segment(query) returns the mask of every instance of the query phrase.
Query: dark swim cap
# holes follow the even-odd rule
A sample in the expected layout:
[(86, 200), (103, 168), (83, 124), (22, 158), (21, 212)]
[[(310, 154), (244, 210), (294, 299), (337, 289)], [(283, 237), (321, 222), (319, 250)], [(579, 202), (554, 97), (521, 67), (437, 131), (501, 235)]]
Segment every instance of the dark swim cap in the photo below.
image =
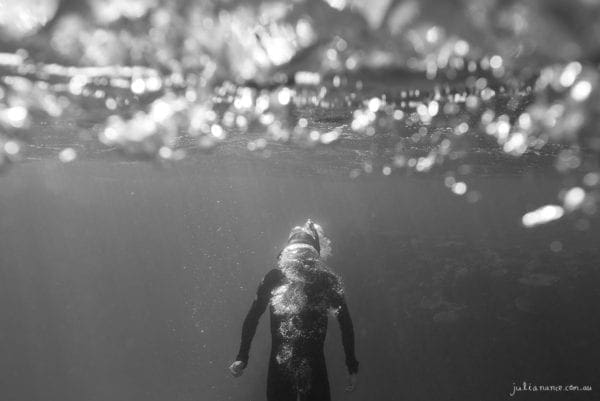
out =
[(295, 244), (304, 244), (312, 246), (320, 255), (320, 245), (319, 236), (317, 231), (314, 226), (313, 222), (309, 218), (303, 227), (298, 226), (293, 228), (288, 239), (288, 245)]

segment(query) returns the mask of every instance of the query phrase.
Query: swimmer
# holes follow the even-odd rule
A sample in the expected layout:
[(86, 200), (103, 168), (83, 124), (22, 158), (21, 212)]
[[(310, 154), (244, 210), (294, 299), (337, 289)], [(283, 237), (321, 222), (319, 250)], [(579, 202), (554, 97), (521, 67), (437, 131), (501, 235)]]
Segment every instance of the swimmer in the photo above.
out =
[(228, 369), (235, 378), (241, 376), (248, 363), (250, 346), (261, 315), (270, 306), (272, 344), (269, 362), (267, 385), (267, 401), (330, 401), (330, 391), (324, 353), (324, 344), (329, 313), (336, 316), (341, 330), (346, 366), (349, 374), (346, 391), (354, 391), (357, 381), (358, 363), (354, 351), (354, 333), (352, 321), (345, 299), (341, 280), (323, 261), (330, 251), (330, 242), (323, 234), (320, 226), (309, 220), (303, 226), (292, 229), (286, 245), (278, 257), (277, 267), (268, 272), (259, 285), (256, 297), (243, 323), (241, 343), (236, 359)]

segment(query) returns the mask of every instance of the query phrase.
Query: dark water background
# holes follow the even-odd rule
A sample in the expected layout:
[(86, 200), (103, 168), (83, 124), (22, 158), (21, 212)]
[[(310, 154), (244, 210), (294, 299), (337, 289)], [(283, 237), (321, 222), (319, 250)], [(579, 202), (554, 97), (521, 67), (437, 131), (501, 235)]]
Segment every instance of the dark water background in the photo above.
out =
[[(358, 389), (352, 394), (344, 394), (345, 370), (337, 322), (331, 320), (326, 347), (333, 400), (508, 400), (514, 383), (593, 385), (594, 393), (521, 395), (512, 399), (594, 399), (600, 389), (597, 372), (600, 331), (598, 222), (585, 232), (576, 231), (570, 219), (529, 231), (519, 226), (522, 214), (554, 197), (562, 182), (552, 174), (472, 176), (468, 184), (484, 193), (480, 202), (471, 204), (449, 192), (436, 176), (363, 177), (353, 181), (345, 176), (301, 173), (269, 161), (238, 161), (210, 156), (207, 163), (188, 161), (166, 169), (143, 163), (113, 163), (86, 161), (64, 164), (48, 160), (23, 163), (0, 178), (0, 382), (2, 401), (207, 400), (264, 400), (269, 345), (268, 315), (264, 314), (253, 344), (249, 366), (241, 379), (230, 378), (227, 368), (237, 353), (241, 324), (261, 277), (274, 266), (275, 257), (290, 228), (310, 216), (323, 225), (334, 244), (331, 266), (343, 276), (356, 333), (357, 356), (361, 364)], [(517, 281), (524, 276), (543, 273), (556, 277), (551, 284), (527, 285)], [(555, 252), (549, 248), (552, 241), (561, 241), (562, 250)]]

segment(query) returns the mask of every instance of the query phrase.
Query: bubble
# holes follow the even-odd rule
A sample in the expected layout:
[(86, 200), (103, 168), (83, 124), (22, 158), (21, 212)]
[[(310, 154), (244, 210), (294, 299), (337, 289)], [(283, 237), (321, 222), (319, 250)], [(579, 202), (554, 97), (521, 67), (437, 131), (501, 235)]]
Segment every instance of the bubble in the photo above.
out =
[(239, 110), (246, 110), (251, 108), (253, 104), (253, 91), (249, 88), (240, 88), (234, 101), (234, 107)]
[(376, 112), (381, 108), (382, 104), (382, 103), (381, 99), (377, 98), (373, 98), (369, 100), (368, 104), (368, 108), (371, 112), (375, 113)]
[(157, 76), (149, 76), (145, 81), (145, 85), (147, 90), (151, 92), (154, 92), (158, 91), (162, 88), (163, 84), (162, 80)]
[(21, 147), (18, 142), (12, 141), (7, 141), (4, 145), (4, 152), (9, 155), (12, 156), (16, 156), (20, 151)]
[(439, 108), (439, 104), (437, 101), (433, 101), (429, 103), (428, 108), (428, 114), (432, 117), (436, 116), (438, 114)]
[(266, 126), (268, 126), (272, 124), (276, 121), (274, 114), (270, 113), (267, 113), (260, 115), (259, 119), (260, 123)]
[(586, 186), (592, 187), (596, 186), (600, 184), (600, 173), (591, 172), (589, 173), (588, 173), (584, 176), (583, 181)]
[(256, 98), (255, 107), (255, 112), (259, 114), (264, 113), (269, 107), (269, 97), (266, 95), (261, 95)]
[(222, 139), (225, 137), (225, 133), (223, 129), (220, 125), (216, 124), (213, 124), (211, 127), (211, 133), (214, 137), (218, 139)]
[(248, 125), (248, 119), (242, 115), (238, 115), (236, 118), (236, 125), (240, 128), (246, 128)]
[(338, 54), (337, 50), (329, 48), (326, 52), (326, 56), (329, 60), (334, 61), (332, 60), (337, 60), (338, 56)]
[(296, 25), (296, 32), (299, 43), (303, 46), (308, 46), (316, 40), (316, 33), (311, 23), (305, 18), (301, 18)]
[(152, 103), (150, 111), (150, 115), (154, 121), (162, 122), (166, 121), (173, 116), (176, 111), (176, 105), (164, 99), (159, 99)]
[(320, 136), (320, 139), (323, 144), (329, 144), (335, 141), (339, 138), (340, 134), (338, 131), (330, 131)]
[(292, 93), (290, 89), (286, 87), (285, 87), (281, 89), (280, 89), (277, 95), (278, 101), (281, 105), (288, 105), (291, 99), (292, 95)]
[(426, 39), (429, 43), (433, 43), (438, 41), (439, 40), (442, 33), (440, 28), (436, 26), (434, 26), (427, 30), (426, 35)]
[(580, 102), (584, 101), (588, 98), (591, 93), (592, 89), (592, 84), (589, 82), (584, 80), (576, 83), (572, 88), (570, 93), (572, 98), (576, 101)]
[(22, 128), (27, 124), (28, 111), (26, 107), (20, 106), (15, 106), (0, 111), (0, 123), (3, 123), (14, 128)]
[(357, 59), (353, 57), (349, 57), (346, 61), (345, 64), (346, 68), (351, 71), (351, 70), (355, 70), (358, 66), (358, 61)]
[(487, 101), (491, 100), (496, 94), (496, 92), (492, 89), (488, 87), (489, 88), (482, 89), (480, 97), (481, 95), (482, 100)]
[(77, 156), (75, 149), (69, 147), (64, 149), (60, 152), (58, 156), (59, 160), (63, 163), (69, 163), (75, 160)]
[(353, 120), (351, 124), (351, 128), (355, 131), (360, 131), (366, 129), (371, 123), (375, 121), (376, 115), (371, 110), (367, 109), (368, 110), (356, 110), (353, 114)]
[(422, 117), (429, 117), (428, 112), (428, 107), (424, 104), (419, 104), (417, 108), (417, 113)]
[(186, 151), (183, 149), (177, 149), (173, 150), (172, 149), (167, 147), (162, 147), (164, 148), (171, 149), (172, 150), (171, 155), (170, 158), (172, 160), (178, 161), (183, 160), (186, 156)]
[(512, 154), (517, 156), (523, 154), (527, 149), (526, 135), (521, 132), (514, 132), (510, 137), (504, 144), (503, 148), (504, 152)]
[(436, 154), (432, 153), (426, 157), (420, 157), (417, 162), (415, 168), (416, 170), (420, 172), (424, 172), (428, 171), (433, 167), (435, 160), (435, 155)]
[(533, 227), (539, 225), (546, 224), (553, 221), (560, 219), (564, 214), (564, 210), (561, 206), (555, 205), (546, 205), (531, 212), (526, 213), (522, 218), (522, 224), (526, 227)]
[(569, 189), (566, 193), (564, 197), (564, 208), (568, 211), (572, 211), (579, 208), (583, 203), (586, 197), (586, 192), (580, 187), (576, 187)]
[(460, 196), (464, 195), (467, 191), (467, 187), (466, 183), (462, 182), (457, 182), (452, 185), (451, 189), (453, 193)]
[(81, 95), (84, 87), (88, 84), (88, 77), (84, 75), (75, 75), (70, 79), (69, 86), (69, 91), (73, 94), (77, 96)]
[(466, 41), (462, 40), (458, 40), (455, 44), (454, 46), (454, 50), (457, 55), (462, 57), (466, 56), (469, 52), (470, 51), (470, 47), (468, 43)]
[(462, 122), (456, 127), (454, 131), (456, 135), (462, 135), (468, 132), (469, 128), (469, 127), (468, 123), (464, 122)]
[(532, 126), (532, 121), (531, 117), (529, 113), (524, 113), (520, 115), (518, 119), (519, 127), (523, 129), (524, 130), (529, 130)]
[(117, 107), (117, 103), (115, 99), (111, 98), (107, 98), (105, 102), (106, 107), (110, 110), (115, 110)]
[(134, 79), (131, 85), (131, 89), (134, 94), (139, 94), (137, 95), (143, 94), (146, 90), (146, 85), (145, 81), (141, 78), (136, 78), (138, 79)]
[(568, 87), (572, 86), (575, 81), (577, 77), (582, 71), (582, 65), (578, 62), (571, 62), (566, 66), (561, 75), (559, 79), (560, 84), (564, 87)]
[(504, 119), (499, 120), (496, 127), (496, 131), (499, 139), (507, 137), (510, 131), (510, 124), (508, 121), (508, 117), (504, 116), (501, 117), (507, 117)]
[(469, 109), (474, 110), (475, 110), (479, 107), (480, 103), (480, 102), (479, 98), (473, 95), (469, 96), (468, 96), (466, 100), (466, 105)]
[(345, 0), (324, 0), (333, 8), (339, 10), (343, 10), (347, 5), (347, 1)]
[(454, 177), (453, 176), (449, 176), (444, 179), (444, 183), (446, 187), (451, 188), (455, 185), (456, 181)]
[(503, 63), (503, 59), (499, 55), (495, 55), (491, 57), (489, 63), (491, 68), (496, 69), (498, 69), (502, 67)]

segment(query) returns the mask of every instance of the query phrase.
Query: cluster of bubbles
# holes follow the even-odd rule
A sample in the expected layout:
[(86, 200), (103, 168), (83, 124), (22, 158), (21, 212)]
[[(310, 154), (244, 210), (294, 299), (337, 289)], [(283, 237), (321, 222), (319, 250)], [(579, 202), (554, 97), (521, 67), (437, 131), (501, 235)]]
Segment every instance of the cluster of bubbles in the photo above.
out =
[(67, 102), (61, 100), (45, 83), (33, 81), (19, 74), (9, 74), (14, 70), (23, 68), (25, 52), (21, 51), (16, 53), (0, 53), (0, 73), (10, 72), (0, 75), (0, 168), (20, 159), (21, 152), (23, 145), (23, 133), (27, 132), (33, 124), (35, 115), (42, 115), (52, 118), (60, 117)]
[[(100, 143), (136, 157), (165, 160), (182, 160), (191, 148), (210, 150), (221, 144), (238, 145), (268, 159), (282, 143), (304, 148), (369, 143), (368, 151), (360, 153), (360, 165), (349, 170), (352, 178), (379, 172), (387, 177), (398, 170), (417, 174), (444, 170), (444, 185), (455, 194), (476, 203), (483, 194), (469, 186), (470, 156), (484, 143), (512, 159), (556, 149), (556, 168), (570, 184), (558, 195), (559, 204), (550, 203), (522, 216), (526, 228), (549, 222), (571, 213), (595, 214), (600, 197), (599, 137), (594, 130), (600, 109), (598, 59), (600, 48), (590, 39), (600, 34), (595, 18), (600, 15), (600, 4), (594, 0), (576, 0), (576, 7), (567, 7), (556, 1), (481, 1), (448, 2), (330, 0), (314, 2), (197, 2), (156, 0), (71, 2), (55, 0), (45, 2), (43, 7), (31, 0), (0, 0), (0, 31), (4, 32), (0, 52), (0, 167), (20, 159), (34, 129), (58, 121), (89, 115), (100, 122), (93, 131)], [(424, 84), (419, 89), (399, 90), (371, 83), (374, 72), (391, 70), (417, 77)], [(58, 152), (59, 161), (70, 162), (78, 158), (78, 149), (70, 146)], [(551, 16), (558, 15), (583, 23), (557, 25)]]
[[(580, 185), (567, 188), (559, 195), (563, 205), (546, 205), (523, 216), (523, 226), (531, 227), (561, 218), (565, 214), (580, 210), (589, 215), (595, 215), (600, 194), (598, 184), (599, 173), (597, 155), (600, 150), (600, 137), (593, 128), (598, 122), (599, 105), (597, 89), (599, 74), (596, 68), (584, 67), (578, 62), (544, 68), (533, 85), (512, 90), (502, 86), (492, 89), (485, 78), (474, 79), (471, 87), (467, 79), (467, 91), (442, 94), (437, 86), (433, 92), (417, 100), (404, 100), (412, 94), (402, 92), (400, 101), (390, 102), (380, 98), (372, 98), (354, 112), (351, 128), (370, 137), (382, 132), (404, 132), (411, 135), (396, 143), (396, 151), (390, 163), (383, 166), (382, 173), (388, 176), (395, 168), (426, 172), (437, 166), (443, 166), (446, 161), (465, 158), (476, 148), (468, 149), (478, 143), (459, 140), (466, 134), (490, 136), (501, 151), (511, 156), (518, 157), (530, 152), (540, 151), (553, 144), (560, 144), (561, 148), (556, 157), (555, 168), (568, 177), (579, 176)], [(448, 172), (445, 179), (445, 185), (458, 195), (468, 194), (467, 199), (478, 200), (479, 194), (475, 192), (468, 193), (466, 183), (457, 180), (454, 173)], [(416, 155), (410, 156), (410, 147), (423, 142), (427, 145)], [(460, 170), (471, 171), (465, 163), (457, 168), (461, 176)], [(373, 167), (368, 162), (363, 169), (371, 174)], [(356, 170), (352, 174), (357, 177), (362, 171)]]
[(324, 338), (327, 326), (326, 322), (311, 321), (309, 325), (297, 317), (307, 313), (316, 313), (326, 319), (327, 315), (337, 313), (339, 306), (339, 301), (343, 296), (343, 289), (341, 280), (321, 259), (318, 252), (312, 247), (302, 244), (292, 244), (283, 249), (278, 261), (278, 266), (284, 277), (284, 283), (272, 292), (271, 304), (274, 312), (278, 317), (278, 332), (283, 344), (276, 356), (277, 363), (288, 366), (292, 372), (297, 369), (297, 362), (292, 357), (297, 354), (295, 348), (306, 338)]
[[(280, 315), (297, 314), (308, 309), (314, 309), (325, 313), (334, 311), (329, 311), (343, 296), (343, 289), (341, 278), (332, 271), (321, 259), (318, 253), (311, 247), (300, 244), (287, 246), (282, 252), (279, 258), (278, 266), (285, 278), (285, 283), (273, 295), (272, 303), (275, 313)], [(325, 291), (318, 297), (314, 297), (308, 300), (306, 292), (310, 286), (322, 286)]]
[[(577, 185), (566, 188), (559, 194), (561, 205), (549, 204), (524, 215), (522, 221), (524, 226), (530, 227), (556, 220), (567, 214), (580, 211), (587, 215), (596, 214), (600, 193), (599, 181), (600, 175), (597, 156), (600, 151), (600, 136), (594, 128), (599, 123), (600, 101), (600, 94), (597, 89), (600, 78), (598, 68), (576, 62), (572, 62), (543, 68), (534, 85), (535, 99), (524, 112), (516, 116), (513, 124), (508, 123), (505, 129), (506, 135), (500, 134), (498, 125), (489, 131), (496, 136), (504, 151), (519, 156), (531, 149), (540, 149), (549, 143), (560, 143), (565, 145), (559, 152), (555, 161), (555, 167), (562, 174), (578, 181)], [(580, 220), (578, 224), (581, 229), (587, 227), (585, 220)], [(504, 118), (505, 124), (509, 119)]]

